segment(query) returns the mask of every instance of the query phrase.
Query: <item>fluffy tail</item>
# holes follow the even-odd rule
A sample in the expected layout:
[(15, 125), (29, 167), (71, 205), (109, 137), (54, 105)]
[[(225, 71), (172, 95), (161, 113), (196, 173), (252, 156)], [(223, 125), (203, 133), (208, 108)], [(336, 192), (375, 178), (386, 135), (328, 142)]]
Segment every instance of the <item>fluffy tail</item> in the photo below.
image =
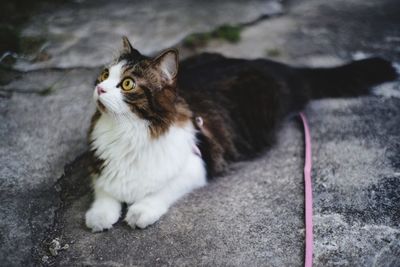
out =
[(351, 62), (342, 66), (331, 68), (308, 68), (300, 69), (303, 78), (307, 89), (309, 90), (310, 98), (315, 99), (329, 97), (353, 97), (368, 94), (371, 87), (385, 82), (392, 81), (399, 77), (391, 62), (380, 58), (375, 57)]

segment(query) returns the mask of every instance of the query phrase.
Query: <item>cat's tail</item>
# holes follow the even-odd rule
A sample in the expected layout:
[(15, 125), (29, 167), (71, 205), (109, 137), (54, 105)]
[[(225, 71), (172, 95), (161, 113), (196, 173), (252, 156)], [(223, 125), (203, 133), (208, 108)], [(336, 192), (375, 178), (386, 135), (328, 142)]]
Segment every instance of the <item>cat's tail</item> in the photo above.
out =
[(351, 63), (337, 67), (331, 68), (304, 68), (300, 69), (301, 75), (306, 86), (310, 99), (316, 99), (330, 97), (353, 97), (368, 94), (371, 87), (385, 82), (396, 80), (399, 76), (391, 62), (381, 58), (375, 57), (351, 62)]

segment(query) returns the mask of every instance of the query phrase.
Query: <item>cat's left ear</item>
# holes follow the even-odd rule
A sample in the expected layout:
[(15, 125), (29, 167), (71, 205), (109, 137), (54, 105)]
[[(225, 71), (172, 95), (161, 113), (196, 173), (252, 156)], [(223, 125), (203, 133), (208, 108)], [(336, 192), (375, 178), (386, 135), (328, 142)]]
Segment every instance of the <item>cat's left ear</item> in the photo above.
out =
[(154, 59), (154, 65), (160, 74), (163, 82), (165, 82), (169, 85), (173, 85), (176, 81), (176, 79), (178, 72), (178, 51), (174, 49), (170, 49), (163, 52), (158, 56)]
[(134, 48), (133, 47), (130, 42), (128, 38), (125, 36), (123, 36), (122, 39), (122, 43), (123, 45), (122, 50), (122, 54), (133, 54), (138, 56), (141, 55), (139, 51)]

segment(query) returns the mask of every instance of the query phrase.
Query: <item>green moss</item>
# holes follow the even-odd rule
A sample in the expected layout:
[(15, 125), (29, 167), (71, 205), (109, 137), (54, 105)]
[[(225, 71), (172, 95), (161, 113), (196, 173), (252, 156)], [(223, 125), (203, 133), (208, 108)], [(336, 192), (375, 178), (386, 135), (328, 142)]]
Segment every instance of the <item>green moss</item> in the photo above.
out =
[(183, 41), (183, 45), (186, 47), (197, 47), (206, 45), (211, 38), (212, 38), (210, 33), (195, 33), (187, 36)]
[(266, 51), (266, 55), (270, 57), (278, 57), (282, 55), (280, 54), (282, 54), (280, 50), (276, 48), (271, 48), (273, 49), (267, 49)]
[(210, 40), (215, 39), (219, 39), (234, 43), (239, 41), (242, 28), (239, 26), (234, 26), (225, 24), (219, 27), (212, 31), (208, 32), (200, 33), (196, 33), (188, 35), (183, 41), (183, 46), (191, 48), (205, 46)]
[(25, 36), (20, 38), (19, 43), (20, 53), (25, 54), (27, 55), (36, 53), (43, 45), (46, 41), (47, 40), (43, 37), (39, 36)]
[(38, 95), (45, 96), (50, 95), (55, 89), (55, 87), (54, 86), (50, 86), (46, 88), (45, 88), (37, 93), (40, 94)]
[(226, 25), (222, 25), (214, 31), (213, 31), (212, 35), (216, 38), (224, 39), (225, 40), (232, 43), (238, 42), (240, 40), (241, 28), (242, 27), (236, 26)]

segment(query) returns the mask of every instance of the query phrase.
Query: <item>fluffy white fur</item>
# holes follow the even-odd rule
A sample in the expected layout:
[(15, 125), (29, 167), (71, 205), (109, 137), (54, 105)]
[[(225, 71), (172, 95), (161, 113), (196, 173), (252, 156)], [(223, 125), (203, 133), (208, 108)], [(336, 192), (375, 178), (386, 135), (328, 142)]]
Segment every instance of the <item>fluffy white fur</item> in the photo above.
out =
[(96, 149), (96, 156), (104, 160), (106, 164), (100, 175), (94, 179), (94, 187), (95, 199), (91, 207), (86, 214), (86, 225), (94, 231), (100, 231), (111, 228), (114, 223), (119, 219), (121, 211), (121, 203), (126, 202), (129, 206), (125, 221), (132, 227), (144, 228), (156, 222), (168, 209), (175, 201), (187, 193), (206, 184), (206, 172), (202, 159), (194, 153), (193, 148), (195, 144), (195, 130), (191, 122), (183, 126), (174, 125), (163, 135), (156, 139), (150, 137), (147, 122), (139, 118), (129, 111), (129, 107), (122, 101), (121, 89), (116, 87), (120, 80), (122, 62), (110, 68), (109, 78), (99, 84), (106, 92), (100, 95), (95, 88), (94, 97), (95, 101), (99, 100), (107, 107), (107, 112), (102, 114), (94, 128), (91, 138), (93, 148)]

